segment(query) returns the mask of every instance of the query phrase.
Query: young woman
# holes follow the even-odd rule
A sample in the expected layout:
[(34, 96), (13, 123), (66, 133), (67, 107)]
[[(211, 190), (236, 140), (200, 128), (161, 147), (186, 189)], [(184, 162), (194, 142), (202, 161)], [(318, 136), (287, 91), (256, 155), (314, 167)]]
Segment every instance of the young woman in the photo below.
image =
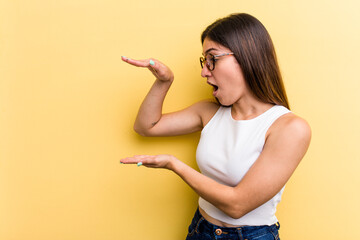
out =
[(200, 59), (202, 70), (201, 74), (214, 89), (213, 94), (217, 101), (201, 101), (181, 111), (163, 114), (162, 105), (166, 94), (174, 79), (172, 70), (156, 59), (136, 60), (122, 57), (123, 61), (135, 66), (148, 68), (156, 78), (155, 82), (141, 105), (134, 126), (135, 131), (144, 136), (172, 136), (201, 131), (201, 137), (197, 149), (196, 158), (201, 174), (171, 155), (139, 155), (123, 159), (120, 163), (144, 165), (148, 167), (169, 169), (179, 175), (199, 196), (199, 207), (189, 227), (188, 239), (219, 239), (223, 237), (227, 239), (279, 239), (279, 224), (275, 214), (277, 205), (281, 198), (284, 186), (300, 162), (308, 148), (312, 132), (306, 121), (290, 112), (288, 102), (271, 39), (267, 31), (260, 21), (248, 14), (234, 14), (216, 21), (205, 29), (201, 37), (204, 55)]

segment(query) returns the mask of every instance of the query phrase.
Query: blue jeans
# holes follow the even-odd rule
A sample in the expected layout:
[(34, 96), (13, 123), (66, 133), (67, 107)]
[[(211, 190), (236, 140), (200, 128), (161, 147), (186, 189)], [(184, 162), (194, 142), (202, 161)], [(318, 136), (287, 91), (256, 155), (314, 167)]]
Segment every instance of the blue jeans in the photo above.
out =
[(266, 225), (262, 226), (249, 226), (230, 228), (224, 227), (220, 227), (213, 224), (204, 219), (198, 209), (195, 214), (193, 219), (189, 227), (188, 234), (186, 240), (218, 240), (216, 239), (230, 240), (280, 240), (278, 230), (280, 227), (279, 223), (269, 226)]

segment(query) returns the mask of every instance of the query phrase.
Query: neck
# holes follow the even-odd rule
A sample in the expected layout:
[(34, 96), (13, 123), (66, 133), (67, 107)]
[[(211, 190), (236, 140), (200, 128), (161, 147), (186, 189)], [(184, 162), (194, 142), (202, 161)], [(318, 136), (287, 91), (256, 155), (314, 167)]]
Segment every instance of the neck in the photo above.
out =
[(231, 109), (232, 117), (236, 120), (248, 120), (256, 117), (260, 115), (275, 105), (268, 103), (266, 103), (262, 102), (256, 99), (240, 99), (240, 100), (233, 104)]

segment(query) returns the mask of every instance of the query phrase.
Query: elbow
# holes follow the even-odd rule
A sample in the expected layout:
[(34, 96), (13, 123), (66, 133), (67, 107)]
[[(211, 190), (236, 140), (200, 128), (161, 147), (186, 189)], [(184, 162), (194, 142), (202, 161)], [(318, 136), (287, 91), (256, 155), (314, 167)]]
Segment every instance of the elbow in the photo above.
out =
[(242, 217), (248, 213), (249, 212), (244, 205), (245, 204), (237, 198), (232, 199), (234, 200), (228, 202), (224, 208), (224, 212), (230, 217), (234, 219), (238, 219)]
[(234, 219), (238, 219), (242, 217), (246, 214), (244, 210), (239, 208), (240, 207), (234, 207), (234, 206), (225, 213), (230, 217)]
[(147, 136), (146, 131), (144, 131), (144, 130), (139, 128), (135, 126), (133, 128), (135, 132), (142, 136)]
[(134, 126), (133, 128), (135, 132), (142, 136), (146, 137), (151, 136), (151, 135), (148, 130), (141, 128), (135, 125)]

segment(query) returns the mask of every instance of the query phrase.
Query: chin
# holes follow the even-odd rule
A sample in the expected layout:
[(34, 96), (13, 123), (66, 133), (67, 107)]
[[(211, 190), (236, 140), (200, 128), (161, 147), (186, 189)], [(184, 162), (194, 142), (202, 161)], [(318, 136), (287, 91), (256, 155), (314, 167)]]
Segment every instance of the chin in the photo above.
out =
[(219, 105), (223, 106), (224, 107), (230, 107), (233, 105), (231, 104), (222, 103), (216, 96), (215, 98)]

